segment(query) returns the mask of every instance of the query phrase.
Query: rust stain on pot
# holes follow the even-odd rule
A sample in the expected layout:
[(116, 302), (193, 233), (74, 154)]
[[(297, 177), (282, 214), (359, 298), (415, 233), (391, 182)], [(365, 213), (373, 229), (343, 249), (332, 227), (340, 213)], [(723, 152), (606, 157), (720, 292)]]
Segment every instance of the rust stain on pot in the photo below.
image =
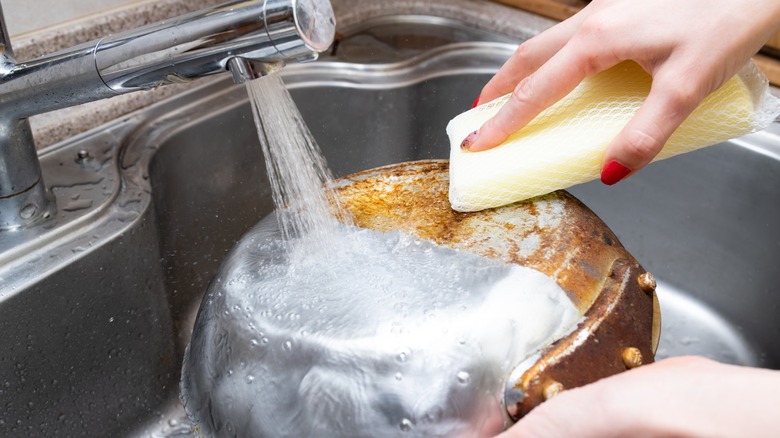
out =
[(556, 279), (582, 311), (591, 306), (611, 264), (605, 261), (614, 259), (617, 253), (624, 252), (613, 233), (591, 212), (575, 198), (562, 191), (500, 208), (470, 213), (461, 213), (451, 210), (448, 198), (448, 165), (446, 161), (431, 160), (390, 166), (359, 173), (338, 181), (334, 185), (342, 206), (351, 214), (357, 226), (384, 231), (400, 230), (441, 245), (534, 268)]

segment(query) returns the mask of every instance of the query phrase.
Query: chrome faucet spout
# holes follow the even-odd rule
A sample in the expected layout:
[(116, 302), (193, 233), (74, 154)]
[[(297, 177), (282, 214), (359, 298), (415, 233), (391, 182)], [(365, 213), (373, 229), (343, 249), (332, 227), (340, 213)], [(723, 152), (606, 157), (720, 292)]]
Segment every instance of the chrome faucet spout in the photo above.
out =
[(0, 143), (0, 231), (29, 226), (38, 222), (47, 213), (45, 192), (27, 118), (33, 115), (134, 91), (188, 81), (205, 76), (230, 70), (237, 83), (270, 70), (259, 66), (311, 60), (330, 46), (335, 34), (335, 20), (329, 0), (234, 0), (218, 6), (108, 37), (25, 63), (15, 63), (0, 12)]

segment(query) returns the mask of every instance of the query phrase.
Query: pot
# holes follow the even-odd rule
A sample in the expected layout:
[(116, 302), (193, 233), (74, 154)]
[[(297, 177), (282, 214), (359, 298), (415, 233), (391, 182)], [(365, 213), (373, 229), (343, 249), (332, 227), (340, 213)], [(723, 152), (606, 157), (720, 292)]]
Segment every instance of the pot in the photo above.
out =
[[(492, 436), (559, 391), (580, 386), (653, 360), (661, 326), (654, 282), (600, 219), (570, 194), (561, 191), (500, 208), (463, 214), (449, 208), (447, 161), (433, 160), (397, 164), (358, 173), (328, 183), (349, 220), (359, 227), (386, 233), (401, 232), (451, 250), (442, 257), (469, 253), (464, 270), (477, 264), (477, 270), (489, 272), (500, 265), (526, 268), (563, 290), (576, 310), (576, 322), (564, 330), (554, 327), (539, 331), (551, 338), (536, 342), (520, 363), (498, 364), (487, 351), (494, 343), (446, 342), (447, 336), (467, 337), (459, 331), (460, 322), (445, 304), (440, 308), (446, 326), (437, 337), (414, 336), (404, 339), (413, 349), (392, 344), (403, 335), (378, 336), (380, 329), (363, 330), (369, 319), (387, 317), (390, 322), (398, 308), (383, 309), (384, 302), (348, 303), (322, 319), (324, 297), (302, 300), (283, 293), (260, 297), (262, 304), (244, 299), (263, 278), (268, 261), (275, 258), (255, 243), (268, 235), (275, 218), (265, 219), (236, 246), (204, 296), (182, 372), (182, 392), (186, 410), (206, 436), (462, 436)], [(501, 346), (501, 329), (513, 325), (499, 320), (504, 310), (527, 305), (508, 299), (486, 308), (479, 292), (466, 297), (480, 321), (467, 331), (483, 330)], [(327, 321), (332, 330), (326, 335), (309, 336), (307, 319)], [(411, 326), (441, 329), (413, 309), (410, 314), (420, 316)], [(277, 322), (281, 314), (295, 315), (304, 322)], [(309, 309), (320, 305), (319, 314)]]
[(448, 162), (444, 160), (428, 160), (391, 165), (358, 173), (333, 182), (342, 204), (349, 212), (358, 226), (384, 231), (399, 230), (444, 246), (535, 269), (553, 278), (565, 291), (583, 315), (583, 320), (575, 330), (516, 368), (507, 382), (505, 403), (510, 417), (516, 421), (543, 401), (563, 389), (577, 387), (652, 361), (660, 338), (660, 309), (655, 290), (655, 281), (624, 248), (611, 230), (587, 207), (566, 191), (559, 191), (508, 206), (476, 212), (460, 213), (450, 209), (448, 198)]

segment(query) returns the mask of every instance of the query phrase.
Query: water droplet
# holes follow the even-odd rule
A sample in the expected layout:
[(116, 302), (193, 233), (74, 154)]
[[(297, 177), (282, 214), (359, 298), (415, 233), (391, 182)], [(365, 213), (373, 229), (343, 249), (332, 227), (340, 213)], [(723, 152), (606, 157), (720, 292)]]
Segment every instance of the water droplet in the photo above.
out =
[(247, 384), (252, 384), (254, 382), (255, 378), (253, 375), (247, 375), (245, 380)]
[(395, 379), (398, 381), (401, 381), (403, 378), (403, 374), (401, 372), (397, 372), (395, 375)]
[(285, 341), (283, 345), (283, 349), (288, 352), (292, 350), (292, 342), (288, 340), (289, 341)]
[(397, 361), (403, 363), (407, 361), (409, 356), (410, 356), (411, 352), (408, 348), (402, 348), (398, 353), (396, 357)]
[(403, 432), (408, 432), (412, 429), (413, 425), (413, 424), (410, 419), (405, 418), (401, 420), (400, 425), (400, 430)]
[(468, 384), (470, 381), (470, 375), (468, 372), (464, 371), (459, 371), (457, 374), (457, 379), (459, 383), (464, 384)]
[(428, 422), (432, 423), (436, 423), (440, 421), (443, 416), (443, 412), (441, 408), (437, 407), (432, 407), (431, 411), (427, 412), (425, 416)]

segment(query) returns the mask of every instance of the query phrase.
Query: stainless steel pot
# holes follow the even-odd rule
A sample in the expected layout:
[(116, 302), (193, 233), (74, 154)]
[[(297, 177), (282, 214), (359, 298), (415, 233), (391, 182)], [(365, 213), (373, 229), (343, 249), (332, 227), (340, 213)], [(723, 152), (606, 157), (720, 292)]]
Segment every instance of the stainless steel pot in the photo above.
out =
[[(659, 334), (660, 318), (652, 279), (622, 247), (613, 233), (586, 207), (566, 192), (557, 192), (525, 202), (477, 213), (452, 212), (447, 199), (448, 173), (447, 161), (423, 161), (398, 164), (358, 173), (332, 182), (330, 186), (355, 225), (380, 231), (401, 231), (442, 246), (540, 271), (564, 290), (581, 314), (579, 322), (559, 338), (546, 340), (525, 360), (508, 368), (497, 367), (479, 352), (455, 345), (450, 351), (438, 344), (418, 345), (409, 366), (412, 351), (396, 351), (375, 336), (356, 332), (354, 338), (299, 337), (284, 326), (258, 315), (259, 309), (248, 308), (240, 295), (249, 293), (267, 254), (248, 253), (267, 230), (262, 222), (238, 244), (205, 295), (185, 360), (182, 383), (186, 409), (208, 436), (450, 436), (491, 436), (555, 393), (652, 361)], [(402, 369), (406, 385), (393, 384), (392, 376), (402, 375), (395, 369)], [(227, 284), (249, 283), (240, 293)], [(262, 348), (262, 342), (279, 343), (280, 349)], [(437, 373), (453, 373), (457, 378), (438, 379)], [(353, 321), (366, 315), (348, 315)], [(522, 305), (508, 300), (504, 306)], [(350, 395), (342, 391), (348, 381)]]

